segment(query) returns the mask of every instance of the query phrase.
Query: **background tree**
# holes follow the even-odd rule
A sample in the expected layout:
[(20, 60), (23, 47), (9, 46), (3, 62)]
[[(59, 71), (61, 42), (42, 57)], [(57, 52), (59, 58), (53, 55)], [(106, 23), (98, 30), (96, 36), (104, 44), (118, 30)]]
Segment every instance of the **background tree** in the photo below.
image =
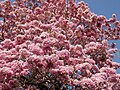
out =
[(11, 3), (9, 0), (5, 0), (0, 3), (0, 16), (2, 19), (0, 22), (0, 38), (1, 42), (0, 43), (0, 90), (51, 90), (96, 90), (119, 90), (120, 86), (120, 74), (116, 74), (116, 69), (120, 67), (119, 63), (113, 61), (114, 54), (117, 50), (114, 43), (108, 44), (109, 40), (120, 40), (120, 23), (117, 19), (115, 14), (109, 19), (102, 15), (98, 16), (92, 12), (91, 12), (86, 3), (82, 1), (76, 4), (74, 0), (68, 0), (68, 2), (65, 0), (46, 0), (48, 1), (40, 0), (17, 0)]

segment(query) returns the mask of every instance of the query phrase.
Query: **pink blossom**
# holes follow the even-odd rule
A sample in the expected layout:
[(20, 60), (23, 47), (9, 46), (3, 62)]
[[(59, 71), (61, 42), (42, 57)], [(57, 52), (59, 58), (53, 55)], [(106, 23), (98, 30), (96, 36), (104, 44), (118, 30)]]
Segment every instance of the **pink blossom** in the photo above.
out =
[(96, 87), (95, 82), (94, 83), (91, 79), (87, 78), (83, 78), (80, 82), (80, 84), (83, 88), (87, 88), (92, 89)]
[[(10, 49), (14, 47), (15, 45), (16, 44), (9, 39), (5, 39), (7, 40), (4, 40), (1, 44), (3, 48), (7, 48)], [(6, 45), (6, 43), (7, 43), (7, 44)]]
[(49, 33), (45, 32), (42, 32), (40, 36), (41, 39), (44, 39), (49, 37)]
[(57, 55), (62, 58), (68, 59), (70, 55), (70, 52), (69, 51), (65, 49), (66, 50), (58, 51), (56, 53)]
[(79, 63), (83, 63), (85, 61), (81, 58), (70, 58), (67, 60), (67, 64), (71, 65), (75, 65)]
[(58, 74), (59, 70), (60, 69), (52, 69), (49, 71), (53, 74), (58, 75), (59, 73)]
[(24, 36), (22, 35), (18, 35), (15, 39), (16, 46), (17, 45), (22, 44), (25, 40), (24, 41)]
[(29, 56), (30, 54), (31, 53), (27, 50), (25, 49), (21, 49), (19, 50), (20, 56), (21, 57), (23, 57), (24, 58)]
[(82, 70), (84, 68), (85, 69), (89, 69), (89, 71), (92, 67), (92, 65), (86, 62), (87, 63), (80, 64), (76, 64), (75, 67), (76, 70)]
[(80, 83), (80, 81), (76, 79), (74, 80), (72, 80), (72, 85), (79, 85)]
[(29, 72), (29, 70), (27, 69), (23, 69), (25, 70), (21, 71), (20, 75), (23, 76), (27, 75)]
[(67, 89), (72, 86), (72, 90), (89, 90), (87, 89), (94, 90), (119, 90), (120, 82), (120, 75), (115, 72), (120, 67), (120, 63), (113, 61), (114, 55), (117, 51), (115, 43), (109, 43), (110, 40), (120, 40), (120, 23), (114, 13), (110, 19), (108, 19), (102, 15), (97, 15), (90, 11), (89, 5), (83, 1), (79, 2), (78, 4), (73, 0), (68, 0), (68, 2), (65, 0), (18, 0), (11, 2), (8, 0), (0, 2), (0, 10), (1, 8), (0, 18), (3, 18), (0, 21), (0, 82), (0, 90), (14, 90), (18, 89), (22, 90), (23, 89), (27, 90), (48, 89)]
[(120, 75), (118, 74), (114, 75), (113, 75), (108, 78), (108, 82), (114, 83), (115, 82), (119, 81), (120, 79)]
[(105, 72), (108, 76), (113, 74), (114, 76), (115, 72), (115, 69), (106, 67), (102, 67), (100, 70), (100, 72)]
[(6, 67), (2, 67), (4, 68), (0, 68), (1, 80), (2, 80), (3, 75), (5, 80), (6, 77), (7, 78), (11, 78), (12, 77), (14, 73), (11, 69), (12, 68)]
[(117, 48), (113, 48), (115, 49), (110, 49), (109, 48), (108, 53), (115, 53), (117, 50)]
[(54, 63), (58, 66), (64, 66), (64, 61), (62, 60), (58, 60)]
[(74, 68), (70, 66), (59, 66), (59, 70), (60, 74), (72, 74), (74, 70)]
[(94, 65), (95, 63), (95, 61), (93, 59), (87, 58), (84, 60), (89, 63)]
[(46, 46), (50, 46), (48, 45), (52, 46), (53, 44), (53, 46), (59, 41), (57, 39), (50, 37), (45, 39), (44, 38), (43, 45)]
[[(41, 50), (40, 46), (33, 44), (29, 45), (28, 46), (28, 50), (31, 52), (37, 55), (42, 55), (44, 53), (42, 49)], [(26, 52), (30, 53), (28, 51)]]

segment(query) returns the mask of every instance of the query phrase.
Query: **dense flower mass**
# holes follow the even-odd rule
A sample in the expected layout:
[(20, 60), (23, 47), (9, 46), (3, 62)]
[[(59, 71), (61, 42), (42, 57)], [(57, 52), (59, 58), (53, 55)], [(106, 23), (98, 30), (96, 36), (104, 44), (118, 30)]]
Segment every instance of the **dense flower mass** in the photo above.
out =
[(120, 67), (120, 63), (113, 62), (114, 54), (117, 50), (115, 43), (108, 43), (109, 40), (120, 40), (120, 23), (117, 19), (114, 13), (110, 19), (106, 19), (106, 17), (101, 15), (97, 15), (90, 11), (89, 7), (86, 3), (82, 1), (77, 4), (76, 5), (75, 0), (68, 0), (66, 3), (66, 0), (15, 0), (14, 2), (10, 2), (10, 0), (5, 0), (0, 2), (0, 19), (1, 17), (0, 24), (0, 90), (120, 90), (120, 74), (117, 74), (116, 71)]

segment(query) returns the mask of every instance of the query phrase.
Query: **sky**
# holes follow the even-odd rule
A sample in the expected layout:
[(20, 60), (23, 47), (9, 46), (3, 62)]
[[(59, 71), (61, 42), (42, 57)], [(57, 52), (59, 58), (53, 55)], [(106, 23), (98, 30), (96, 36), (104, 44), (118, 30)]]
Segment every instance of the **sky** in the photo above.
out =
[[(112, 14), (116, 14), (118, 20), (120, 21), (120, 0), (77, 0), (77, 3), (79, 1), (83, 1), (87, 3), (91, 11), (98, 15), (104, 15), (107, 19), (111, 18)], [(115, 42), (116, 44), (117, 49), (118, 47), (119, 53), (118, 51), (115, 55), (115, 58), (112, 60), (120, 63), (120, 40), (116, 40), (118, 41), (111, 41), (108, 43)], [(120, 67), (117, 71), (117, 73), (120, 73)]]

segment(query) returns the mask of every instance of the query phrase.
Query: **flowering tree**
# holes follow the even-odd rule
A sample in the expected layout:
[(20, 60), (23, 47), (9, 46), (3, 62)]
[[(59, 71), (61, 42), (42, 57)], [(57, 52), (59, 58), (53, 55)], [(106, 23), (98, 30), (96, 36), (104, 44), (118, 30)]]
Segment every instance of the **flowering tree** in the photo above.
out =
[(5, 0), (0, 3), (0, 18), (3, 20), (0, 20), (0, 90), (120, 90), (120, 74), (116, 74), (116, 70), (120, 67), (120, 63), (113, 62), (114, 54), (117, 50), (115, 43), (108, 44), (109, 40), (120, 40), (120, 23), (117, 19), (114, 13), (110, 19), (106, 19), (106, 17), (101, 15), (99, 16), (91, 12), (86, 3), (82, 1), (76, 4), (74, 0), (68, 0), (68, 2), (65, 0), (46, 0), (48, 1), (40, 0), (17, 0), (11, 3), (9, 0)]

